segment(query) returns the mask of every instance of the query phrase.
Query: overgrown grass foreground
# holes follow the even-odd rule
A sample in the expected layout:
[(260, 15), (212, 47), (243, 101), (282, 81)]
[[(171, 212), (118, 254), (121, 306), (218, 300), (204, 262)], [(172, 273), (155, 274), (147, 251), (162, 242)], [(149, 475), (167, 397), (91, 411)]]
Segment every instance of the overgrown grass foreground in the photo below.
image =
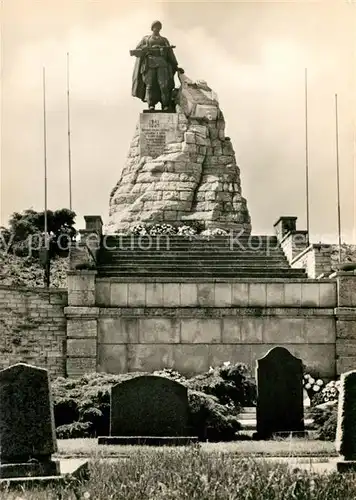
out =
[(356, 474), (318, 474), (297, 470), (292, 471), (287, 465), (243, 459), (236, 460), (230, 455), (219, 453), (206, 453), (195, 447), (184, 450), (178, 450), (173, 453), (164, 449), (150, 453), (140, 450), (126, 460), (110, 461), (93, 460), (90, 465), (90, 480), (83, 484), (73, 482), (61, 487), (42, 490), (37, 489), (32, 491), (24, 489), (21, 493), (5, 491), (0, 492), (0, 498), (12, 500), (51, 500), (58, 499), (73, 500), (77, 499), (114, 500), (168, 500), (172, 499), (203, 500), (352, 500), (356, 499)]

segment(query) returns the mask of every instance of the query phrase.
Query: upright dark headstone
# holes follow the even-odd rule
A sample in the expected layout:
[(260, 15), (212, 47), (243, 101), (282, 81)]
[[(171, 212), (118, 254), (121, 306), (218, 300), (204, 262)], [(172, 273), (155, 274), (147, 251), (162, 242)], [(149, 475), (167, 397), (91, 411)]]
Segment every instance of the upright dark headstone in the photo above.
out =
[(54, 422), (53, 408), (51, 398), (48, 374), (47, 370), (20, 363), (0, 371), (0, 478), (51, 476), (59, 475), (59, 463), (51, 460), (51, 454), (57, 451)]
[(268, 439), (274, 434), (286, 435), (290, 433), (304, 433), (303, 394), (303, 370), (302, 361), (294, 356), (286, 349), (282, 347), (275, 347), (268, 352), (264, 357), (257, 361), (257, 389), (258, 393), (257, 404), (257, 438), (262, 439)]
[(337, 463), (337, 468), (339, 472), (350, 471), (356, 471), (356, 384), (356, 370), (341, 374), (341, 380), (338, 407), (337, 429), (336, 434), (336, 449), (342, 458)]
[(187, 388), (177, 382), (164, 377), (149, 375), (144, 375), (123, 382), (111, 388), (110, 437), (99, 437), (99, 444), (186, 444), (197, 440), (197, 438), (188, 436), (189, 422), (189, 409), (187, 393)]

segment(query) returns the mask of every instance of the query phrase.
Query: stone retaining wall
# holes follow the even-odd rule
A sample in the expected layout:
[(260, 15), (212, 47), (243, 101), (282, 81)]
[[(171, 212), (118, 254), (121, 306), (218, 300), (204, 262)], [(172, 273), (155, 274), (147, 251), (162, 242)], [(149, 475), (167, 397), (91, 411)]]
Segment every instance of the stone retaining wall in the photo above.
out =
[(67, 304), (67, 291), (63, 289), (52, 289), (48, 290), (36, 288), (21, 288), (6, 286), (0, 286), (0, 368), (2, 369), (19, 362), (23, 362), (48, 369), (52, 377), (65, 376), (66, 330), (66, 320), (64, 314), (64, 308)]

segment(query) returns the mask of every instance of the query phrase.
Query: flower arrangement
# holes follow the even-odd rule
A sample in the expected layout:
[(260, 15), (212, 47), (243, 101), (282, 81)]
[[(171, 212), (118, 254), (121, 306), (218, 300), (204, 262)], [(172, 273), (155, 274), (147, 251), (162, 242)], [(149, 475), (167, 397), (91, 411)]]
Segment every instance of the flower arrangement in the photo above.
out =
[(321, 397), (322, 395), (323, 402), (329, 402), (338, 400), (340, 388), (340, 381), (330, 381), (329, 383), (325, 385), (321, 392)]
[(313, 377), (308, 373), (304, 375), (303, 380), (303, 386), (304, 388), (307, 392), (309, 397), (311, 397), (317, 393), (319, 393), (324, 385), (324, 383), (322, 379), (317, 379)]
[(201, 232), (201, 235), (206, 237), (217, 236), (223, 236), (228, 235), (228, 232), (222, 229), (218, 228), (213, 228), (215, 229), (207, 229)]
[(178, 227), (178, 231), (177, 234), (181, 236), (193, 236), (197, 234), (197, 231), (192, 227), (187, 225), (183, 225)]

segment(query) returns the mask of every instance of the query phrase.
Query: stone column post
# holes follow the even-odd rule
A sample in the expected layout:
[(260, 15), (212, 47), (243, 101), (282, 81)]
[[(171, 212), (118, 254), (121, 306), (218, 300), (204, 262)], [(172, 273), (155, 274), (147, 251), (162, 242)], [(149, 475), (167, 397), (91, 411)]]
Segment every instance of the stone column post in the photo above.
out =
[(356, 369), (356, 270), (349, 272), (338, 272), (337, 275), (338, 302), (338, 306), (335, 311), (336, 321), (336, 358), (337, 374), (339, 375), (345, 372)]

